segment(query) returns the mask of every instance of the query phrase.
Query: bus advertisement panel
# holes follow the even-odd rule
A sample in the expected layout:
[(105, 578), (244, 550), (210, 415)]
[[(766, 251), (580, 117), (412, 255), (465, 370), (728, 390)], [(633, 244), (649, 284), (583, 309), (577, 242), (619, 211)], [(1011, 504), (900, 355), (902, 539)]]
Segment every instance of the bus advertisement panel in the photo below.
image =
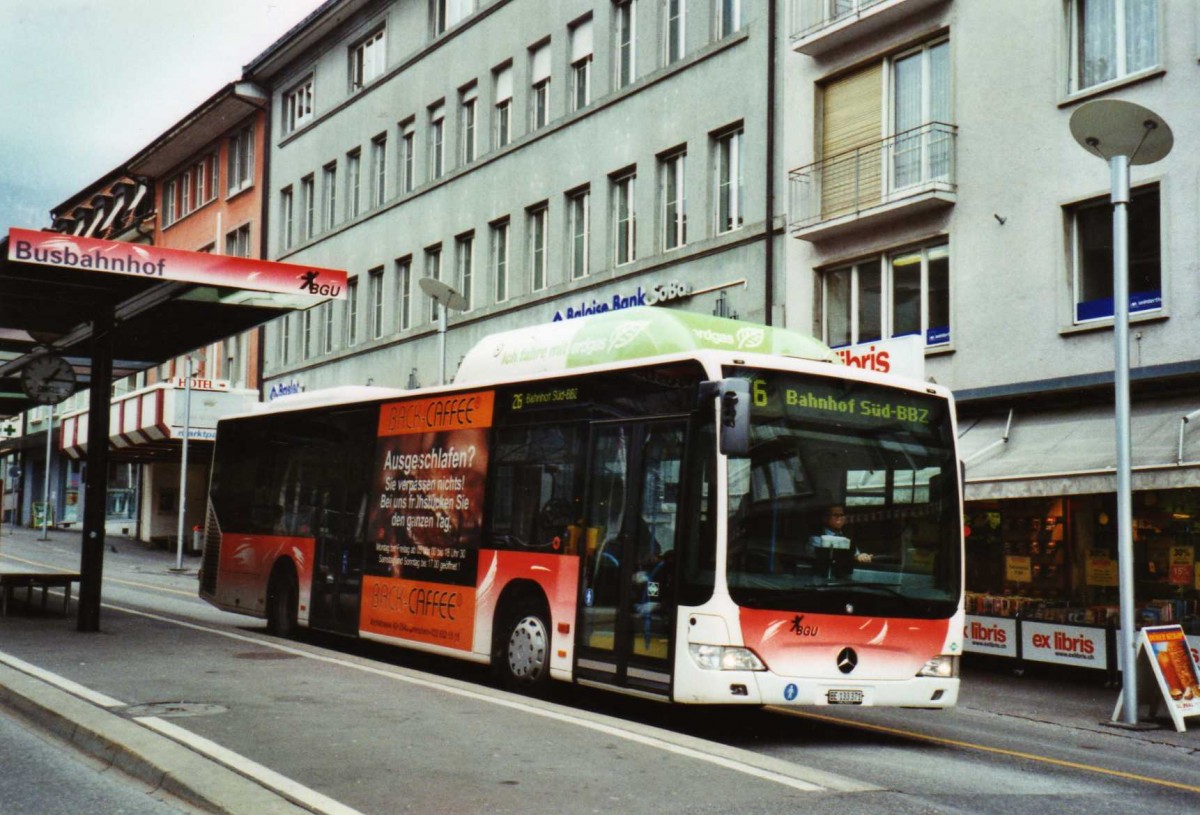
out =
[(488, 435), (492, 422), (493, 392), (482, 391), (389, 403), (380, 408), (369, 533), (374, 548), (364, 570), (360, 631), (470, 651), (474, 622), (474, 602), (488, 457)]

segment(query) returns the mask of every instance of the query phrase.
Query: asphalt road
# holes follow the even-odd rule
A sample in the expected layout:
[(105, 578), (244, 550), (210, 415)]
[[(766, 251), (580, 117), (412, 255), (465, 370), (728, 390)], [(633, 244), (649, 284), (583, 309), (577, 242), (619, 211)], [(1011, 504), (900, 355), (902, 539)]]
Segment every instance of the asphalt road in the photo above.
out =
[[(1104, 726), (1116, 694), (1088, 676), (1026, 676), (967, 670), (959, 708), (942, 712), (881, 709), (701, 710), (666, 706), (569, 686), (556, 687), (548, 700), (527, 700), (492, 688), (481, 667), (319, 635), (291, 644), (266, 636), (261, 622), (219, 612), (195, 598), (196, 575), (168, 571), (175, 558), (122, 540), (106, 556), (101, 635), (81, 635), (60, 615), (24, 612), (0, 621), (0, 652), (113, 698), (115, 714), (204, 752), (223, 747), (230, 763), (259, 766), (283, 779), (319, 795), (320, 811), (383, 812), (912, 813), (1200, 813), (1200, 734), (1160, 729), (1134, 733)], [(0, 567), (9, 556), (73, 569), (78, 561), (77, 539), (55, 532), (51, 542), (0, 541)]]
[(78, 815), (82, 813), (102, 813), (106, 815), (177, 815), (197, 812), (182, 802), (158, 792), (150, 786), (136, 783), (127, 776), (113, 771), (106, 765), (45, 736), (23, 720), (0, 709), (0, 753), (3, 769), (0, 773), (0, 815)]

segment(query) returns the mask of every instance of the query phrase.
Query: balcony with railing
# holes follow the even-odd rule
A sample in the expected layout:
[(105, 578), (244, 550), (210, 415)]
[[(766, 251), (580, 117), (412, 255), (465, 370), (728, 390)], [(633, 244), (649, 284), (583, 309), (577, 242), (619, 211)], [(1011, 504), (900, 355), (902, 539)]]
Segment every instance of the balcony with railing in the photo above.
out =
[(790, 198), (790, 232), (797, 238), (812, 241), (828, 239), (874, 228), (881, 223), (953, 205), (956, 199), (956, 177), (955, 160), (957, 128), (950, 124), (933, 122), (789, 172)]
[(817, 55), (841, 46), (854, 40), (869, 38), (926, 9), (949, 0), (792, 0), (791, 18), (793, 22), (791, 40), (793, 49), (801, 54)]

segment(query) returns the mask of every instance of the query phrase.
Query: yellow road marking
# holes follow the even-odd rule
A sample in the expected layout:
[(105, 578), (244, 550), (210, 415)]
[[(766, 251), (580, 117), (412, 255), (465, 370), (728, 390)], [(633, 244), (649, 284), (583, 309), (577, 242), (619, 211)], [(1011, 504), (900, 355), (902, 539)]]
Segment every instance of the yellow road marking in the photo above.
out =
[(1180, 790), (1200, 793), (1200, 786), (1191, 785), (1107, 768), (1030, 753), (941, 737), (874, 724), (851, 721), (831, 716), (788, 708), (770, 707), (773, 711), (793, 716), (846, 726), (853, 728), (909, 738), (926, 742), (978, 751), (1115, 777), (1121, 779), (1143, 782)]
[[(104, 576), (104, 581), (133, 587), (142, 588), (165, 593), (169, 593), (191, 598), (198, 599), (196, 593), (127, 580)], [(73, 572), (74, 570), (23, 558), (8, 554), (1, 554), (0, 558), (10, 559), (24, 564), (61, 572)]]

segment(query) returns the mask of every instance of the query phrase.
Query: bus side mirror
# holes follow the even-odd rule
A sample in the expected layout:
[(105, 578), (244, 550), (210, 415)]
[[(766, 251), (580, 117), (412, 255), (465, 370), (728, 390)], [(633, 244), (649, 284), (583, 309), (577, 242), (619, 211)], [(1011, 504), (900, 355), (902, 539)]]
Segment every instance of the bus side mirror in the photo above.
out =
[(750, 384), (747, 380), (734, 378), (701, 383), (700, 397), (715, 397), (719, 398), (720, 452), (728, 456), (737, 457), (749, 456), (750, 450)]

